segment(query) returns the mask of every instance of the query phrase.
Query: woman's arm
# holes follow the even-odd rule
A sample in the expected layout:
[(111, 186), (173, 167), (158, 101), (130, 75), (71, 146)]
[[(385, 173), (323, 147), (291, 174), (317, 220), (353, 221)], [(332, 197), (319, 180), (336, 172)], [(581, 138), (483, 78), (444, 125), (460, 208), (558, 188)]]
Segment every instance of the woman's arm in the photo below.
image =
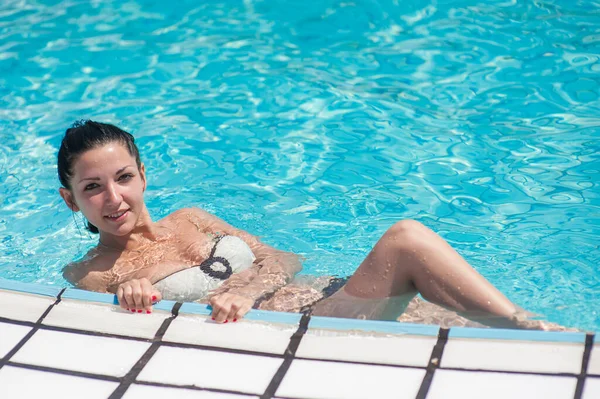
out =
[(255, 263), (260, 267), (254, 274), (247, 284), (243, 286), (240, 285), (234, 288), (228, 290), (228, 292), (244, 296), (250, 299), (254, 302), (288, 284), (293, 278), (302, 268), (301, 263), (298, 256), (292, 253), (277, 250), (265, 245), (258, 251), (253, 250), (256, 257)]
[(92, 291), (104, 293), (112, 293), (116, 294), (120, 307), (124, 309), (140, 313), (144, 311), (151, 314), (153, 303), (160, 301), (162, 297), (161, 293), (153, 287), (150, 281), (146, 278), (134, 278), (118, 284), (109, 285), (104, 265), (108, 262), (103, 258), (93, 258), (91, 259), (69, 264), (63, 268), (63, 277), (77, 288)]
[(108, 292), (107, 282), (102, 273), (97, 270), (94, 260), (85, 260), (79, 262), (67, 264), (63, 269), (63, 278), (73, 285), (75, 288), (92, 291), (104, 293)]

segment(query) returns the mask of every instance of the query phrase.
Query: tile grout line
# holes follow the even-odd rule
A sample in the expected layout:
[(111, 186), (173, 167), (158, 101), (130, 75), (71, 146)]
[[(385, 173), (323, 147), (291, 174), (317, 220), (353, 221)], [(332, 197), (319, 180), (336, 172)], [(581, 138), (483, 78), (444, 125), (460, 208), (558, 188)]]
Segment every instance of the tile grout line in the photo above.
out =
[[(67, 375), (80, 376), (95, 379), (109, 381), (122, 381), (119, 377), (102, 374), (98, 374), (78, 371), (24, 363), (8, 361), (6, 365), (22, 368), (50, 372)], [(441, 367), (438, 369), (467, 372), (495, 373), (529, 375), (560, 377), (578, 377), (578, 374), (568, 373), (544, 373), (525, 371), (495, 370), (451, 367)], [(326, 359), (298, 357), (294, 357), (294, 359), (319, 361), (333, 363), (339, 363), (372, 366), (384, 366), (414, 369), (424, 369), (423, 367), (415, 366), (392, 365), (380, 363), (369, 363), (354, 361), (342, 361)], [(162, 386), (203, 390), (209, 390), (212, 388), (204, 388), (195, 386), (191, 386), (145, 381), (136, 381), (137, 384)], [(168, 346), (163, 342), (161, 342), (161, 346)], [(228, 391), (226, 392), (241, 393), (237, 391)]]
[(45, 317), (47, 316), (54, 306), (61, 302), (61, 296), (67, 288), (63, 288), (56, 297), (55, 302), (51, 304), (31, 327), (33, 328), (14, 346), (12, 350), (8, 352), (4, 358), (0, 359), (0, 369), (9, 362), (9, 361), (28, 341), (39, 329)]
[(25, 369), (52, 373), (77, 377), (81, 377), (86, 378), (103, 381), (120, 382), (121, 379), (118, 377), (102, 374), (96, 374), (88, 372), (71, 370), (65, 369), (61, 369), (45, 366), (31, 364), (16, 362), (7, 362), (7, 365), (11, 366)]
[[(152, 341), (156, 348), (136, 373), (136, 377), (158, 348), (158, 346), (178, 346), (178, 343), (162, 342), (162, 337), (177, 314), (181, 303), (176, 303), (172, 310), (172, 316), (163, 322), (153, 340), (73, 329), (64, 327), (43, 325), (42, 322), (54, 306), (60, 302), (64, 288), (57, 296), (57, 300), (49, 306), (36, 322), (19, 321), (0, 317), (0, 321), (32, 327), (31, 331), (0, 361), (0, 368), (5, 365), (28, 369), (107, 381), (117, 382), (121, 381), (120, 389), (127, 376), (121, 378), (112, 376), (58, 369), (42, 366), (11, 362), (10, 358), (40, 329), (46, 329), (90, 335), (107, 336), (147, 342)], [(520, 371), (470, 369), (454, 368), (442, 368), (448, 370), (490, 372), (514, 374), (561, 376), (577, 377), (577, 385), (574, 398), (580, 399), (581, 397), (594, 338), (594, 334), (586, 334), (584, 353), (582, 359), (582, 368), (580, 374), (566, 373), (547, 373)], [(284, 354), (284, 362), (276, 374), (261, 398), (270, 398), (274, 395), (290, 365), (298, 348), (303, 335), (306, 331), (310, 317), (305, 315), (301, 319), (299, 328), (290, 339), (290, 343)], [(432, 380), (435, 369), (440, 368), (441, 358), (448, 336), (448, 330), (441, 328), (438, 337), (438, 341), (434, 347), (426, 375), (416, 398), (421, 399), (425, 398)], [(161, 387), (167, 387), (224, 393), (249, 394), (242, 392), (197, 387), (192, 386), (139, 381), (140, 384)], [(311, 359), (331, 362), (365, 364), (361, 362), (353, 362), (341, 360), (323, 359)], [(423, 367), (394, 365), (371, 363), (375, 365), (381, 365), (422, 369)], [(135, 379), (134, 377), (117, 397), (120, 398)], [(237, 351), (224, 348), (207, 347), (207, 349), (220, 349), (226, 352)], [(184, 347), (203, 347), (193, 344), (183, 344)], [(141, 361), (141, 358), (128, 374), (132, 372)], [(252, 355), (266, 355), (262, 353), (248, 353)], [(276, 386), (272, 386), (280, 373)], [(277, 358), (282, 355), (272, 355)], [(152, 346), (143, 357), (148, 354)], [(116, 390), (110, 398), (117, 393)], [(439, 351), (439, 356), (434, 355)], [(283, 367), (287, 361), (287, 367)]]
[(276, 353), (262, 352), (254, 350), (249, 350), (215, 346), (205, 345), (190, 343), (186, 343), (167, 341), (162, 341), (160, 346), (167, 347), (186, 349), (194, 349), (207, 350), (215, 352), (231, 353), (236, 354), (265, 357), (270, 358), (276, 358), (280, 359), (285, 357), (284, 356)]
[[(438, 366), (437, 368), (444, 370), (471, 372), (494, 373), (533, 375), (555, 377), (576, 377), (580, 374), (566, 372), (560, 373), (541, 372), (531, 371), (516, 371), (508, 370), (486, 369), (451, 367), (442, 367)], [(371, 366), (381, 366), (393, 368), (410, 369), (427, 370), (427, 367), (411, 365), (407, 365), (384, 363), (365, 362), (353, 360), (346, 360), (328, 359), (313, 357), (314, 358), (296, 356), (295, 359), (300, 360), (307, 360), (331, 363), (336, 363), (360, 365)]]
[(430, 359), (426, 369), (426, 373), (423, 379), (419, 390), (416, 396), (416, 399), (425, 399), (427, 395), (431, 385), (434, 374), (436, 369), (440, 367), (441, 361), (443, 354), (444, 349), (448, 339), (449, 329), (444, 328), (440, 328), (437, 342), (432, 351)]
[(155, 387), (162, 387), (180, 389), (187, 389), (197, 391), (221, 393), (249, 396), (256, 398), (256, 394), (252, 393), (224, 389), (214, 388), (201, 387), (194, 385), (179, 385), (166, 383), (143, 381), (136, 381), (136, 384)]
[(287, 372), (290, 367), (303, 336), (306, 333), (310, 319), (310, 314), (305, 313), (300, 320), (298, 330), (291, 336), (290, 341), (284, 353), (284, 359), (281, 365), (273, 377), (260, 399), (271, 399), (275, 394)]
[(182, 305), (182, 302), (176, 302), (171, 311), (172, 314), (169, 318), (165, 319), (160, 327), (157, 331), (151, 345), (146, 352), (142, 355), (138, 361), (122, 379), (120, 384), (110, 396), (108, 399), (117, 399), (122, 397), (130, 386), (136, 379), (139, 374), (154, 355), (160, 347), (160, 343), (165, 333), (173, 320), (178, 316), (179, 310)]
[[(101, 331), (85, 330), (76, 328), (50, 325), (46, 324), (39, 325), (39, 330), (44, 330), (68, 333), (90, 336), (112, 338), (144, 342), (152, 342), (152, 339), (133, 336), (110, 333), (100, 332)], [(0, 317), (0, 323), (5, 322), (3, 323), (34, 327), (35, 327), (36, 323), (7, 319)]]
[[(188, 349), (201, 349), (219, 352), (232, 353), (275, 358), (284, 358), (284, 355), (274, 353), (270, 353), (240, 349), (196, 344), (171, 341), (161, 341), (160, 346)], [(152, 343), (153, 339), (87, 330), (83, 330), (74, 328), (41, 324), (37, 330), (45, 330), (77, 334), (82, 335), (110, 338), (141, 342), (148, 342)], [(567, 372), (559, 373), (528, 371), (520, 371), (489, 369), (484, 369), (453, 367), (438, 367), (447, 370), (478, 372), (485, 372), (532, 375), (566, 377), (577, 377), (581, 374)], [(400, 368), (419, 369), (427, 368), (422, 366), (357, 361), (337, 359), (331, 359), (312, 357), (295, 357), (295, 359), (319, 361), (333, 363), (341, 363), (363, 365), (373, 365)], [(4, 323), (33, 327), (37, 326), (35, 322), (21, 321), (0, 317), (0, 323)], [(588, 374), (590, 376), (600, 376), (600, 374)], [(14, 362), (5, 361), (5, 363), (11, 364)], [(4, 362), (0, 359), (0, 363)], [(17, 365), (21, 363), (13, 363)]]
[(579, 376), (579, 374), (571, 373), (568, 372), (558, 373), (541, 372), (529, 371), (502, 370), (486, 369), (469, 368), (451, 367), (437, 367), (441, 370), (445, 370), (467, 372), (490, 373), (510, 374), (527, 375), (537, 376), (556, 377), (573, 377), (575, 378)]
[[(45, 366), (33, 365), (22, 363), (12, 362), (8, 362), (8, 365), (15, 367), (63, 375), (86, 378), (102, 381), (111, 382), (120, 382), (123, 378), (113, 376), (63, 369), (59, 369)], [(136, 381), (136, 384), (157, 387), (162, 387), (178, 389), (187, 389), (199, 391), (207, 391), (221, 393), (227, 393), (251, 396), (256, 397), (256, 395), (245, 392), (212, 388), (204, 388), (193, 385), (183, 385), (145, 381)]]
[[(172, 341), (160, 341), (161, 346), (180, 348), (202, 349), (222, 352), (242, 354), (267, 357), (283, 358), (283, 354), (271, 353), (249, 350), (214, 346)], [(154, 339), (145, 338), (133, 336), (102, 332), (90, 330), (84, 330), (76, 328), (48, 325), (41, 325), (39, 329), (44, 330), (69, 333), (87, 336), (108, 338), (125, 340), (129, 341), (146, 342), (152, 343)], [(0, 324), (4, 322), (8, 324), (22, 325), (32, 327), (36, 324), (32, 322), (18, 321), (0, 317)]]
[(577, 377), (577, 383), (574, 396), (574, 399), (582, 399), (583, 389), (585, 384), (589, 362), (594, 341), (594, 334), (586, 334), (585, 346), (584, 351), (582, 358), (582, 365), (580, 374)]

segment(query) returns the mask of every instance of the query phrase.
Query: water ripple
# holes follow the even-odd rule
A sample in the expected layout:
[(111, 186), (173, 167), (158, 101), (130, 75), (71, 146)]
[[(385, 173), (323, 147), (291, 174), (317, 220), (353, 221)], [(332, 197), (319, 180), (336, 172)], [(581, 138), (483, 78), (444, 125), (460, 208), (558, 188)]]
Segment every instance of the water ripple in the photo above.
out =
[(556, 322), (591, 329), (600, 329), (600, 320), (591, 310), (599, 306), (600, 172), (600, 3), (589, 1), (416, 1), (412, 2), (327, 0), (308, 6), (301, 0), (179, 1), (177, 7), (154, 1), (7, 0), (0, 4), (0, 197), (0, 250), (5, 256), (0, 276), (62, 285), (61, 266), (84, 253), (95, 240), (83, 230), (83, 219), (71, 215), (57, 195), (55, 156), (64, 129), (77, 118), (92, 118), (116, 123), (135, 133), (150, 177), (147, 198), (152, 216), (159, 218), (182, 206), (199, 205), (276, 246), (303, 254), (307, 272), (344, 275), (352, 272), (386, 228), (401, 218), (416, 218), (437, 231), (511, 299)]

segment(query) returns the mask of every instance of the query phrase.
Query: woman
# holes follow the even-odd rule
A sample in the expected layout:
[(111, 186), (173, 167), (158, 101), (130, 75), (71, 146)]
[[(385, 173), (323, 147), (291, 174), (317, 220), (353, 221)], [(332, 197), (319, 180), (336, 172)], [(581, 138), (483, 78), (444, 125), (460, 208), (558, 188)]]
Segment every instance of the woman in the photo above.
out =
[[(69, 208), (75, 212), (81, 211), (88, 221), (88, 228), (99, 235), (99, 242), (82, 261), (65, 266), (64, 277), (78, 288), (96, 291), (116, 293), (120, 306), (133, 312), (151, 312), (152, 304), (163, 297), (162, 293), (177, 290), (178, 284), (204, 285), (202, 289), (191, 287), (192, 291), (204, 291), (202, 299), (212, 306), (212, 318), (220, 324), (239, 320), (252, 308), (286, 311), (311, 311), (313, 315), (396, 320), (409, 306), (410, 311), (399, 320), (419, 321), (419, 307), (428, 306), (413, 299), (418, 292), (427, 300), (442, 307), (434, 307), (442, 319), (456, 311), (488, 325), (512, 327), (545, 328), (541, 322), (525, 320), (518, 308), (471, 267), (443, 239), (417, 221), (405, 220), (392, 225), (349, 279), (315, 278), (307, 284), (293, 277), (302, 269), (298, 257), (266, 245), (247, 232), (239, 230), (203, 210), (194, 208), (178, 210), (157, 222), (151, 221), (143, 196), (146, 186), (146, 172), (133, 138), (129, 133), (109, 124), (86, 121), (67, 129), (58, 154), (58, 172), (61, 183), (60, 194)], [(230, 263), (236, 263), (235, 253), (249, 254), (245, 268), (234, 274)], [(207, 284), (194, 283), (199, 277), (206, 277)], [(455, 316), (450, 324), (460, 323), (461, 317)]]

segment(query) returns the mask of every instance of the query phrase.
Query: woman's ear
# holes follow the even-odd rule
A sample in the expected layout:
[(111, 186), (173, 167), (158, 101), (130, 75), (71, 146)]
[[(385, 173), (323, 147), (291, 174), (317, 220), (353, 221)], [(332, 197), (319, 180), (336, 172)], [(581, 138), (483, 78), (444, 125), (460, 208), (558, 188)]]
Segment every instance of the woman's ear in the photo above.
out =
[(145, 166), (142, 162), (140, 168), (140, 176), (142, 180), (143, 184), (143, 191), (145, 192), (147, 185), (145, 171)]
[(59, 190), (59, 192), (66, 204), (72, 211), (77, 212), (79, 211), (79, 208), (75, 202), (72, 194), (68, 189), (61, 187)]

